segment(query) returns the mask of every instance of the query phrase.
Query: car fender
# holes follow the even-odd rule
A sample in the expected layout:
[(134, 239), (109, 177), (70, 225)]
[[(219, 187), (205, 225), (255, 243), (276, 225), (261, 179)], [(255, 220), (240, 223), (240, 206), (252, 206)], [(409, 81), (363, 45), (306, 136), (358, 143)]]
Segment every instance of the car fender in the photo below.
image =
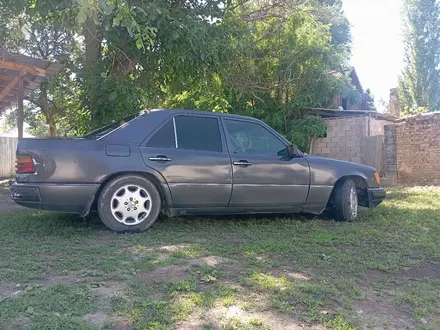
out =
[(356, 182), (357, 185), (364, 185), (367, 187), (372, 187), (377, 186), (374, 180), (374, 174), (376, 170), (372, 167), (359, 164), (342, 161), (320, 157), (308, 156), (307, 157), (310, 167), (310, 190), (307, 202), (307, 205), (313, 205), (326, 206), (330, 198), (336, 184), (341, 180), (345, 178), (353, 178)]
[(99, 187), (94, 195), (90, 197), (89, 201), (86, 206), (82, 214), (83, 217), (87, 216), (99, 197), (100, 193), (105, 185), (114, 178), (125, 175), (134, 174), (140, 175), (146, 177), (153, 182), (161, 194), (162, 200), (164, 204), (164, 208), (169, 208), (173, 207), (173, 202), (171, 192), (167, 182), (159, 172), (148, 166), (137, 167), (130, 167), (124, 166), (124, 168), (116, 169), (102, 178), (99, 183)]

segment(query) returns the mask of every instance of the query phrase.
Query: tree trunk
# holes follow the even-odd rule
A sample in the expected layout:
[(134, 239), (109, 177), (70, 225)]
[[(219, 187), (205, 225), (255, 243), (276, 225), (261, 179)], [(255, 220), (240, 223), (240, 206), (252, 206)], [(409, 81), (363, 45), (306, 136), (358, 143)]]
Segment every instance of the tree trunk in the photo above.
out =
[[(93, 69), (98, 61), (101, 57), (101, 48), (102, 48), (101, 44), (100, 35), (98, 27), (91, 18), (88, 18), (83, 26), (83, 33), (85, 45), (85, 70)], [(85, 72), (90, 72), (89, 70)]]
[(48, 101), (47, 92), (47, 86), (43, 83), (41, 86), (40, 95), (39, 100), (40, 106), (46, 118), (46, 122), (49, 126), (49, 130), (50, 136), (56, 136), (57, 134), (56, 124), (54, 116), (51, 108)]
[(55, 121), (52, 115), (47, 118), (47, 123), (49, 126), (50, 137), (51, 136), (56, 136), (57, 134), (57, 130)]
[(285, 102), (284, 119), (284, 124), (285, 134), (289, 133), (288, 132), (288, 113), (289, 94), (289, 91), (287, 87), (285, 90)]
[(86, 81), (88, 98), (88, 102), (92, 110), (92, 121), (99, 122), (99, 116), (98, 107), (96, 105), (98, 98), (97, 88), (100, 84), (101, 77), (98, 69), (97, 71), (102, 54), (102, 48), (99, 30), (99, 26), (94, 23), (93, 19), (88, 18), (83, 26), (83, 33), (85, 45), (85, 55), (84, 76)]

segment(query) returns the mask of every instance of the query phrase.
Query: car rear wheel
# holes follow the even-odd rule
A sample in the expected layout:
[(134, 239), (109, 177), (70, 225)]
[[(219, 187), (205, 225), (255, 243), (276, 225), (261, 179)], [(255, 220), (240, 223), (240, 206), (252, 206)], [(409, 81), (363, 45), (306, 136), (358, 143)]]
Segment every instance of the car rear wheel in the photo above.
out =
[(348, 179), (341, 182), (339, 182), (335, 188), (334, 195), (334, 216), (336, 220), (341, 221), (346, 221), (351, 222), (357, 220), (358, 216), (358, 199), (356, 187), (355, 183), (352, 180)]
[(107, 183), (104, 187), (98, 199), (98, 210), (101, 220), (108, 228), (117, 232), (140, 232), (145, 230), (152, 226), (158, 217), (161, 209), (161, 198), (156, 186), (147, 179), (141, 176), (133, 175), (129, 175), (116, 178)]

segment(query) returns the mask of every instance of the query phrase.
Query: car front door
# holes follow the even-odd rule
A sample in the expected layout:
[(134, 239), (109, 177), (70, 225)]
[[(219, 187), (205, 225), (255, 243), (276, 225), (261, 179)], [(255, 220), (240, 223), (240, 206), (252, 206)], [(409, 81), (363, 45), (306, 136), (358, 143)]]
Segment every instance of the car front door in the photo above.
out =
[(257, 122), (232, 119), (223, 119), (230, 154), (233, 166), (233, 190), (229, 207), (257, 207), (296, 206), (305, 204), (309, 189), (309, 166), (307, 160), (302, 157), (289, 157), (285, 142), (265, 126)]
[(203, 207), (226, 207), (230, 199), (232, 187), (232, 176), (231, 161), (227, 151), (225, 138), (219, 124), (219, 116), (185, 115), (176, 115), (166, 122), (148, 137), (145, 145), (141, 147), (142, 154), (146, 164), (161, 173), (167, 182), (172, 195), (174, 207), (194, 208)]

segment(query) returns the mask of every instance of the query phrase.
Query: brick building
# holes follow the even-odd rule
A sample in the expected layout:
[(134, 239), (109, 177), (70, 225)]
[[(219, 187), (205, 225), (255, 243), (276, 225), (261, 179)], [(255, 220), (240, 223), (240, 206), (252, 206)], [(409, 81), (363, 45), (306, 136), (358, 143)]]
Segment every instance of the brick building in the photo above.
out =
[(351, 98), (349, 92), (343, 92), (339, 94), (334, 96), (331, 103), (330, 108), (335, 109), (341, 108), (344, 110), (361, 110), (365, 109), (369, 110), (368, 101), (368, 96), (365, 92), (356, 71), (354, 67), (346, 68), (342, 73), (335, 73), (333, 74), (339, 78), (343, 76), (349, 79), (350, 82), (354, 87), (360, 98), (356, 102)]
[(410, 185), (440, 185), (440, 112), (434, 112), (425, 114), (406, 117), (396, 120), (393, 124), (385, 127), (385, 163), (387, 176), (395, 183)]
[(367, 151), (369, 147), (369, 140), (376, 140), (374, 139), (367, 139), (367, 137), (384, 136), (384, 126), (393, 122), (395, 117), (385, 114), (372, 111), (340, 111), (328, 109), (311, 109), (306, 111), (307, 115), (317, 115), (325, 119), (327, 126), (327, 135), (323, 138), (314, 139), (309, 153), (325, 157), (343, 160), (359, 163), (369, 164), (378, 166), (372, 160)]
[[(311, 154), (369, 165), (377, 168), (383, 179), (385, 185), (403, 184), (408, 185), (440, 185), (440, 112), (436, 112), (400, 118), (390, 115), (368, 111), (338, 111), (326, 109), (308, 109), (305, 114), (322, 116), (327, 124), (327, 136), (313, 140), (310, 150)], [(398, 112), (391, 109), (393, 113), (398, 114)]]

